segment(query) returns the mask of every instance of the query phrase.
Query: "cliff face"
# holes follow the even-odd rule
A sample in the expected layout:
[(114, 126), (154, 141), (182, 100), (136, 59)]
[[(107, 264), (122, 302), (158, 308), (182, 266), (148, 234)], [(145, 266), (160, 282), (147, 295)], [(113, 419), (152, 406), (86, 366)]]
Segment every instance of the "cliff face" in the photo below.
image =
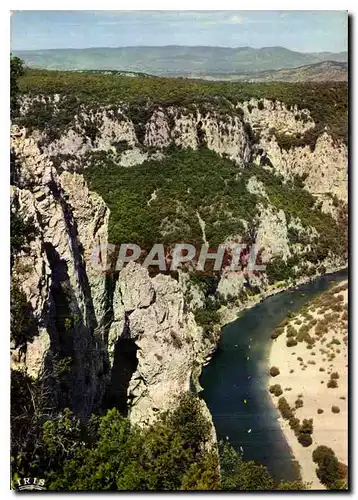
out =
[[(134, 120), (125, 106), (117, 110), (83, 111), (58, 137), (52, 138), (45, 132), (12, 127), (12, 150), (17, 160), (16, 181), (12, 189), (12, 209), (24, 218), (33, 217), (38, 234), (30, 243), (29, 253), (22, 252), (15, 259), (14, 276), (31, 304), (38, 327), (36, 338), (22, 349), (13, 349), (13, 368), (26, 370), (33, 378), (53, 370), (59, 358), (71, 358), (67, 385), (68, 405), (80, 414), (87, 415), (100, 406), (118, 406), (136, 422), (150, 422), (157, 413), (174, 404), (177, 394), (195, 387), (202, 366), (217, 344), (217, 331), (208, 336), (195, 320), (194, 311), (205, 303), (203, 294), (180, 270), (177, 279), (163, 273), (152, 278), (140, 264), (130, 264), (116, 275), (102, 272), (92, 262), (93, 249), (107, 243), (110, 210), (102, 198), (89, 190), (83, 175), (89, 152), (114, 150), (119, 166), (131, 168), (149, 158), (160, 160), (171, 144), (195, 149), (204, 146), (222, 155), (226, 154), (241, 167), (254, 160), (259, 164), (264, 150), (273, 165), (261, 168), (273, 169), (288, 179), (296, 174), (307, 174), (304, 182), (306, 190), (319, 195), (334, 194), (343, 201), (347, 201), (347, 150), (344, 145), (336, 146), (326, 133), (319, 137), (314, 153), (308, 147), (280, 150), (274, 136), (268, 137), (267, 130), (273, 127), (285, 133), (302, 133), (315, 126), (308, 113), (288, 109), (282, 104), (266, 102), (260, 111), (258, 102), (242, 103), (243, 116), (224, 115), (214, 109), (157, 108), (146, 113), (142, 120)], [(315, 237), (315, 228), (303, 227), (299, 219), (288, 222), (284, 211), (273, 207), (263, 184), (252, 176), (247, 186), (248, 192), (258, 193), (269, 202), (259, 207), (256, 238), (263, 251), (263, 263), (275, 257), (301, 256), (305, 245), (289, 242), (288, 231), (293, 228), (309, 238)], [(245, 279), (224, 269), (218, 287), (223, 296), (237, 296), (243, 288)], [(262, 291), (268, 288), (267, 276), (250, 277), (247, 282)], [(329, 258), (323, 262), (328, 268), (343, 265), (345, 258)], [(260, 133), (258, 140), (252, 141), (252, 130)], [(24, 98), (22, 105), (23, 114), (30, 101)], [(333, 210), (331, 202), (327, 202), (321, 209)]]
[(214, 347), (215, 340), (204, 337), (202, 329), (197, 326), (185, 298), (187, 281), (184, 276), (177, 281), (169, 276), (158, 275), (151, 279), (146, 269), (134, 263), (124, 268), (116, 279), (104, 274), (91, 264), (92, 249), (107, 242), (109, 212), (102, 199), (94, 193), (89, 192), (82, 175), (64, 171), (59, 175), (46, 155), (41, 153), (34, 139), (26, 137), (26, 132), (13, 127), (12, 146), (21, 167), (18, 172), (18, 186), (12, 188), (12, 205), (23, 218), (34, 217), (38, 235), (31, 243), (29, 254), (19, 254), (14, 265), (14, 280), (19, 279), (20, 285), (32, 307), (39, 326), (38, 336), (23, 349), (12, 349), (12, 366), (16, 369), (24, 369), (33, 377), (39, 377), (44, 370), (53, 370), (58, 355), (70, 355), (73, 360), (70, 377), (69, 404), (78, 414), (87, 415), (102, 403), (119, 405), (126, 412), (128, 397), (132, 402), (131, 418), (134, 422), (149, 422), (157, 412), (166, 409), (180, 392), (189, 390), (194, 376)]
[[(308, 109), (299, 109), (295, 106), (288, 107), (282, 102), (253, 98), (249, 101), (241, 102), (234, 106), (227, 104), (227, 110), (213, 105), (193, 105), (189, 107), (153, 106), (139, 110), (123, 104), (117, 107), (103, 107), (96, 110), (83, 106), (80, 111), (55, 140), (45, 132), (33, 134), (40, 143), (42, 151), (52, 157), (61, 168), (81, 169), (86, 166), (86, 153), (94, 151), (122, 151), (118, 164), (129, 167), (150, 158), (157, 158), (160, 150), (173, 144), (180, 147), (196, 149), (202, 145), (220, 154), (225, 154), (239, 164), (246, 164), (250, 161), (261, 164), (263, 154), (271, 162), (273, 170), (288, 179), (295, 175), (305, 176), (305, 186), (307, 190), (323, 199), (329, 193), (347, 202), (347, 188), (348, 174), (347, 170), (348, 152), (347, 146), (341, 142), (334, 141), (328, 132), (320, 133), (313, 148), (307, 145), (279, 147), (278, 135), (294, 140), (315, 128), (315, 124)], [(61, 115), (61, 96), (27, 97), (22, 98), (21, 113), (27, 114), (35, 102), (40, 106), (50, 101), (55, 114)]]
[[(287, 179), (295, 175), (305, 176), (305, 188), (320, 199), (329, 193), (346, 202), (348, 198), (347, 184), (348, 180), (348, 147), (342, 143), (334, 143), (333, 139), (327, 132), (323, 132), (317, 139), (313, 151), (309, 145), (299, 147), (281, 148), (278, 143), (276, 136), (278, 133), (292, 139), (314, 129), (316, 123), (312, 120), (309, 110), (299, 110), (295, 107), (288, 109), (284, 103), (270, 101), (265, 99), (259, 102), (256, 98), (243, 104), (244, 117), (259, 134), (258, 149), (266, 154), (272, 165), (272, 169)], [(255, 158), (255, 163), (260, 164), (261, 154)]]

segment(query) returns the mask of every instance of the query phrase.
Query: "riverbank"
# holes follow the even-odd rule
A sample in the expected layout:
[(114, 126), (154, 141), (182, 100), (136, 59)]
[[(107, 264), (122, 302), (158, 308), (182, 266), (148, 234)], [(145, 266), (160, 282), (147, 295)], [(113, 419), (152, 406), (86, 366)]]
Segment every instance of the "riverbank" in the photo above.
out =
[[(266, 290), (254, 296), (252, 296), (250, 300), (242, 304), (238, 305), (223, 306), (218, 312), (220, 316), (220, 322), (215, 325), (217, 332), (217, 340), (207, 352), (203, 362), (198, 366), (195, 372), (192, 376), (193, 387), (195, 387), (195, 391), (199, 393), (202, 389), (199, 380), (203, 367), (207, 366), (216, 351), (220, 341), (220, 335), (219, 331), (226, 325), (238, 319), (241, 313), (254, 307), (269, 297), (289, 290), (298, 288), (301, 285), (312, 282), (321, 276), (318, 274), (311, 276), (305, 276), (294, 282), (290, 281), (282, 282), (272, 285)], [(347, 269), (347, 266), (337, 266), (329, 268), (325, 275), (333, 274)]]
[(279, 293), (270, 293), (266, 300), (258, 301), (250, 308), (246, 306), (239, 318), (235, 315), (236, 320), (226, 325), (222, 330), (217, 351), (205, 368), (200, 378), (201, 395), (210, 411), (219, 440), (228, 440), (235, 450), (243, 456), (244, 460), (251, 460), (265, 465), (277, 482), (282, 480), (289, 481), (297, 480), (297, 466), (278, 417), (277, 400), (275, 405), (267, 388), (268, 384), (269, 357), (272, 344), (271, 331), (290, 315), (298, 314), (310, 298), (313, 300), (319, 294), (330, 288), (332, 282), (340, 282), (347, 279), (347, 269), (339, 272), (319, 277), (311, 282)]
[[(303, 277), (295, 281), (282, 282), (272, 285), (266, 290), (261, 293), (254, 296), (247, 302), (239, 306), (236, 305), (232, 306), (226, 306), (219, 310), (220, 318), (220, 326), (221, 328), (227, 324), (236, 320), (242, 311), (249, 309), (271, 296), (288, 290), (313, 281), (320, 277), (322, 275), (316, 274), (317, 275)], [(325, 274), (326, 275), (332, 274), (344, 270), (348, 266), (340, 266), (329, 268)]]
[(323, 445), (332, 448), (341, 464), (348, 465), (348, 315), (347, 311), (348, 297), (348, 281), (344, 281), (321, 295), (301, 310), (298, 314), (281, 324), (281, 328), (277, 329), (274, 335), (279, 334), (272, 342), (269, 358), (269, 367), (278, 367), (279, 373), (276, 377), (269, 377), (269, 385), (278, 385), (276, 395), (270, 394), (276, 407), (280, 398), (285, 398), (295, 417), (302, 423), (303, 419), (313, 419), (312, 445), (305, 447), (300, 444), (294, 431), (290, 426), (288, 419), (279, 418), (279, 422), (294, 456), (300, 465), (303, 481), (311, 484), (310, 488), (314, 490), (325, 489), (316, 476), (316, 465), (312, 459), (312, 452), (318, 446)]

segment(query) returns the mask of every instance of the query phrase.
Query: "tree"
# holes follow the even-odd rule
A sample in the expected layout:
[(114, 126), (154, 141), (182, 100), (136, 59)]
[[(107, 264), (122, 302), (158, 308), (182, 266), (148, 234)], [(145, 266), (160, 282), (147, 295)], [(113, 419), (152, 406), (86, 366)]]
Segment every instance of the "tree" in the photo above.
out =
[(276, 490), (296, 491), (308, 490), (308, 485), (299, 481), (281, 481), (278, 486)]
[(326, 455), (320, 463), (318, 469), (316, 469), (317, 476), (321, 482), (329, 489), (340, 489), (341, 485), (340, 481), (344, 480), (344, 474), (340, 467), (337, 457), (330, 455)]
[(182, 478), (181, 486), (181, 490), (192, 491), (198, 490), (201, 491), (213, 491), (221, 489), (218, 458), (216, 450), (209, 450), (211, 451), (205, 452), (200, 462), (192, 464)]
[(34, 218), (32, 217), (26, 218), (26, 219), (17, 212), (18, 207), (14, 204), (13, 210), (11, 210), (10, 217), (10, 236), (11, 258), (11, 268), (14, 261), (14, 256), (21, 251), (27, 251), (29, 242), (33, 239), (38, 235), (38, 230), (35, 225)]
[[(130, 490), (136, 491), (173, 490), (220, 490), (220, 481), (217, 451), (210, 441), (210, 422), (202, 415), (200, 399), (188, 394), (182, 396), (177, 407), (160, 415), (152, 426), (144, 428), (135, 427), (115, 409), (110, 409), (105, 416), (93, 416), (86, 422), (81, 421), (67, 409), (63, 412), (51, 417), (43, 424), (40, 442), (41, 467), (42, 473), (46, 479), (47, 488), (52, 491)], [(34, 460), (28, 467), (35, 466), (34, 470), (39, 471), (39, 464)]]
[(272, 377), (274, 377), (280, 374), (280, 372), (278, 368), (274, 366), (271, 367), (269, 372)]
[(19, 89), (18, 84), (18, 80), (24, 73), (23, 61), (19, 58), (10, 56), (10, 110), (12, 119), (18, 112), (18, 104), (17, 100)]
[(318, 466), (316, 473), (322, 484), (323, 484), (329, 489), (333, 490), (346, 488), (345, 481), (345, 473), (342, 466), (339, 462), (333, 450), (326, 446), (319, 446), (312, 452), (312, 459)]
[(325, 456), (329, 455), (334, 456), (334, 451), (330, 448), (326, 446), (322, 445), (316, 448), (312, 453), (312, 458), (314, 462), (318, 464), (321, 463)]
[(33, 309), (30, 302), (27, 299), (26, 295), (17, 283), (14, 280), (11, 284), (10, 321), (10, 327), (11, 325), (10, 336), (11, 340), (15, 349), (19, 347), (24, 348), (26, 347), (27, 342), (31, 342), (38, 333), (37, 323), (34, 317)]
[(311, 435), (308, 433), (300, 432), (297, 437), (298, 442), (299, 442), (302, 446), (307, 447), (311, 445), (313, 441)]
[(252, 461), (244, 461), (242, 458), (229, 444), (221, 442), (219, 445), (221, 480), (222, 481), (221, 485), (223, 490), (234, 491), (246, 490), (247, 491), (253, 491), (274, 490), (274, 481), (263, 465), (259, 465)]

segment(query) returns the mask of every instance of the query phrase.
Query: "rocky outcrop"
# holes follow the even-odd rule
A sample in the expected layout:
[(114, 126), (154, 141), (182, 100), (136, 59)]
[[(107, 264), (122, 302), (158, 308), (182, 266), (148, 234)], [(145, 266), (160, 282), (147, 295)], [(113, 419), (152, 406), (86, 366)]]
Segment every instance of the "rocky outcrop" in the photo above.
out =
[[(72, 121), (62, 132), (59, 138), (49, 137), (46, 129), (43, 133), (34, 132), (34, 135), (41, 145), (42, 151), (51, 157), (56, 157), (62, 168), (78, 169), (86, 166), (85, 157), (86, 153), (94, 151), (111, 151), (118, 152), (118, 163), (123, 166), (129, 166), (141, 163), (152, 155), (153, 149), (160, 150), (172, 144), (185, 148), (189, 147), (195, 149), (204, 144), (215, 152), (226, 155), (241, 164), (249, 161), (251, 153), (249, 140), (240, 116), (235, 116), (234, 107), (231, 114), (218, 113), (214, 107), (203, 111), (199, 106), (192, 105), (190, 111), (184, 107), (158, 107), (144, 113), (144, 118), (133, 113), (128, 106), (121, 104), (116, 109), (103, 107), (96, 110), (80, 106)], [(36, 98), (22, 97), (21, 112), (26, 114), (34, 103), (52, 105), (54, 114), (58, 113), (59, 107), (58, 96), (44, 98), (40, 96)]]
[(244, 118), (252, 127), (259, 139), (255, 149), (262, 152), (256, 157), (255, 162), (260, 165), (263, 153), (271, 164), (273, 170), (281, 174), (285, 179), (289, 179), (296, 175), (305, 177), (304, 184), (306, 189), (314, 195), (330, 194), (347, 203), (348, 199), (348, 147), (342, 143), (337, 144), (326, 131), (318, 137), (313, 152), (309, 145), (298, 147), (292, 147), (287, 150), (280, 147), (275, 136), (276, 132), (292, 137), (303, 134), (314, 128), (315, 124), (310, 115), (309, 110), (300, 110), (295, 106), (289, 109), (285, 104), (278, 101), (273, 102), (266, 99), (260, 100), (252, 99), (239, 105), (244, 111)]
[(202, 364), (207, 354), (213, 346), (213, 340), (203, 338), (202, 329), (196, 325), (193, 314), (188, 312), (182, 285), (171, 277), (160, 274), (151, 279), (146, 269), (135, 263), (130, 263), (120, 272), (114, 295), (114, 320), (109, 331), (109, 344), (115, 365), (115, 345), (123, 337), (130, 339), (136, 344), (137, 366), (128, 386), (128, 397), (132, 400), (131, 419), (136, 422), (148, 422), (154, 417), (156, 412), (165, 410), (174, 403), (176, 398), (180, 393), (190, 390), (192, 378), (196, 367)]
[[(13, 368), (24, 370), (34, 378), (41, 377), (44, 371), (53, 369), (54, 359), (71, 356), (73, 366), (68, 401), (69, 406), (81, 415), (88, 415), (109, 395), (122, 401), (125, 393), (125, 406), (130, 402), (130, 417), (135, 422), (150, 422), (158, 412), (169, 408), (175, 401), (177, 395), (189, 390), (203, 363), (216, 344), (214, 338), (204, 338), (202, 328), (198, 327), (186, 299), (187, 281), (183, 276), (177, 281), (169, 276), (161, 275), (150, 278), (147, 270), (137, 264), (130, 264), (121, 271), (116, 279), (103, 272), (103, 261), (100, 268), (93, 259), (93, 248), (104, 248), (107, 242), (109, 210), (99, 196), (89, 191), (82, 175), (65, 171), (59, 175), (46, 154), (41, 153), (35, 140), (26, 136), (26, 132), (15, 127), (12, 136), (12, 148), (20, 166), (18, 171), (19, 187), (13, 187), (13, 204), (23, 218), (34, 216), (38, 235), (31, 243), (29, 253), (22, 252), (15, 260), (13, 275), (21, 281), (20, 285), (32, 307), (40, 327), (38, 336), (26, 346), (24, 353), (13, 348)], [(123, 341), (128, 341), (135, 358), (132, 366), (123, 353)], [(200, 304), (200, 298), (196, 297), (194, 305)]]
[[(161, 159), (170, 145), (194, 148), (205, 146), (222, 155), (227, 155), (242, 167), (255, 157), (260, 165), (259, 149), (266, 153), (274, 169), (288, 179), (294, 175), (306, 175), (305, 186), (320, 199), (330, 192), (345, 202), (347, 198), (346, 146), (337, 147), (326, 133), (319, 138), (314, 153), (307, 147), (282, 150), (267, 130), (274, 128), (288, 134), (303, 133), (315, 126), (308, 112), (291, 109), (277, 102), (251, 100), (226, 114), (211, 107), (157, 107), (144, 113), (144, 118), (136, 116), (123, 103), (116, 109), (102, 108), (95, 111), (80, 107), (73, 121), (55, 138), (50, 138), (47, 131), (28, 131), (12, 127), (12, 149), (17, 161), (15, 186), (12, 191), (12, 207), (25, 219), (31, 216), (38, 231), (29, 248), (15, 259), (13, 274), (31, 305), (38, 325), (38, 335), (21, 351), (13, 348), (13, 368), (26, 370), (33, 377), (39, 377), (47, 370), (52, 370), (58, 358), (71, 360), (66, 404), (79, 414), (87, 415), (99, 407), (114, 404), (128, 412), (133, 422), (146, 423), (173, 404), (181, 392), (197, 388), (201, 368), (215, 348), (217, 340), (215, 334), (206, 336), (196, 322), (194, 312), (205, 305), (203, 293), (180, 271), (177, 279), (161, 274), (151, 278), (147, 270), (136, 264), (130, 264), (117, 274), (103, 271), (109, 262), (106, 250), (110, 212), (102, 198), (89, 190), (81, 171), (86, 168), (87, 154), (110, 151), (118, 164), (129, 168), (150, 158)], [(300, 243), (290, 244), (288, 230), (294, 228), (313, 237), (313, 229), (303, 227), (299, 219), (287, 221), (284, 211), (272, 207), (263, 183), (251, 176), (246, 189), (262, 199), (254, 235), (263, 252), (261, 256), (264, 263), (276, 255), (286, 259), (305, 250)], [(268, 287), (265, 275), (248, 277), (224, 269), (217, 289), (222, 296), (238, 296), (247, 283), (263, 292)], [(205, 243), (205, 223), (198, 210), (197, 215)], [(322, 210), (333, 210), (331, 202), (323, 200)], [(254, 145), (250, 130), (260, 134), (258, 143)], [(60, 96), (53, 97), (55, 114), (60, 104)], [(26, 97), (21, 108), (24, 112), (31, 103)], [(246, 232), (248, 221), (241, 221)], [(155, 191), (147, 203), (155, 200)]]
[(344, 202), (348, 202), (348, 152), (347, 147), (342, 144), (338, 147), (333, 143), (332, 139), (327, 133), (323, 133), (317, 140), (313, 153), (309, 146), (293, 148), (287, 151), (279, 147), (274, 137), (267, 139), (263, 138), (260, 143), (269, 158), (275, 169), (286, 178), (292, 178), (293, 175), (305, 176), (305, 186), (307, 190), (316, 195), (327, 194), (335, 195)]
[(315, 124), (311, 117), (308, 109), (299, 110), (297, 106), (289, 108), (285, 103), (278, 101), (273, 101), (266, 99), (260, 99), (253, 98), (237, 105), (243, 109), (245, 121), (249, 122), (255, 130), (259, 130), (262, 135), (268, 135), (270, 130), (273, 128), (282, 133), (294, 134), (303, 133), (315, 126)]
[[(83, 237), (90, 235), (95, 239), (99, 230), (98, 222), (104, 215), (105, 207), (90, 197), (84, 201), (80, 194), (87, 196), (88, 192), (76, 191), (77, 207), (83, 203), (89, 211), (90, 218), (86, 218), (85, 206), (81, 217), (75, 218), (59, 176), (48, 157), (42, 154), (33, 138), (28, 138), (25, 131), (14, 128), (12, 139), (12, 149), (17, 159), (17, 168), (18, 186), (13, 188), (13, 206), (17, 206), (18, 213), (26, 220), (29, 216), (33, 217), (38, 236), (31, 243), (29, 252), (18, 255), (14, 264), (14, 279), (17, 280), (33, 309), (34, 315), (39, 325), (39, 335), (27, 345), (23, 356), (14, 353), (17, 360), (16, 367), (27, 371), (33, 377), (39, 377), (45, 372), (52, 371), (58, 359), (71, 358), (71, 371), (68, 404), (80, 414), (89, 414), (100, 402), (100, 394), (103, 389), (103, 380), (100, 375), (104, 370), (106, 359), (101, 340), (95, 337), (94, 331), (98, 324), (86, 268), (87, 265), (78, 231), (78, 224), (85, 222), (93, 225)], [(95, 351), (98, 355), (92, 356)]]

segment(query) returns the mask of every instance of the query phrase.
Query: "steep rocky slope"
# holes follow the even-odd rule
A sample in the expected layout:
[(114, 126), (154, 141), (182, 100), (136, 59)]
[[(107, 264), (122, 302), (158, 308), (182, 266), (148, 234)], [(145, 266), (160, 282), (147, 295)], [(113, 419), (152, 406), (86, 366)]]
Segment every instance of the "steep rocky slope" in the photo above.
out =
[[(18, 280), (31, 305), (38, 324), (38, 335), (23, 349), (16, 349), (13, 353), (14, 368), (24, 367), (31, 376), (38, 377), (44, 367), (52, 371), (55, 356), (72, 357), (69, 394), (70, 405), (79, 413), (88, 414), (105, 398), (126, 410), (127, 388), (135, 406), (132, 419), (148, 419), (152, 412), (165, 408), (176, 393), (189, 390), (191, 376), (213, 347), (213, 343), (205, 340), (191, 313), (187, 312), (184, 298), (185, 282), (179, 283), (168, 276), (149, 277), (148, 272), (138, 264), (129, 265), (115, 278), (106, 275), (91, 267), (91, 256), (94, 245), (106, 243), (109, 211), (99, 196), (89, 192), (82, 175), (65, 172), (59, 175), (46, 155), (40, 152), (34, 140), (15, 127), (13, 131), (13, 150), (21, 166), (18, 172), (18, 183), (12, 190), (12, 204), (24, 218), (33, 216), (38, 233), (27, 254), (19, 255), (14, 266), (14, 279)], [(126, 349), (127, 357), (121, 353)]]
[[(37, 327), (33, 340), (22, 346), (13, 346), (13, 366), (37, 378), (57, 369), (58, 363), (66, 361), (65, 376), (54, 382), (59, 404), (69, 406), (84, 416), (101, 407), (117, 406), (135, 422), (149, 422), (156, 413), (174, 404), (177, 394), (196, 387), (201, 368), (216, 346), (218, 327), (207, 328), (197, 311), (211, 309), (213, 293), (179, 269), (178, 275), (160, 274), (154, 276), (138, 264), (130, 264), (119, 272), (103, 272), (110, 256), (103, 250), (100, 267), (93, 262), (93, 248), (116, 242), (108, 239), (125, 219), (117, 219), (118, 209), (109, 195), (112, 190), (115, 199), (122, 199), (114, 184), (96, 188), (101, 175), (118, 171), (117, 179), (129, 171), (140, 185), (141, 169), (167, 167), (169, 176), (172, 155), (187, 155), (194, 160), (209, 150), (212, 168), (232, 169), (246, 196), (254, 198), (255, 216), (251, 219), (247, 214), (240, 220), (223, 209), (231, 224), (224, 234), (226, 243), (251, 235), (257, 242), (268, 271), (259, 275), (231, 272), (224, 267), (214, 281), (222, 304), (235, 299), (242, 307), (254, 295), (265, 293), (273, 285), (288, 286), (294, 279), (302, 279), (346, 265), (346, 254), (330, 240), (323, 252), (320, 243), (327, 227), (344, 229), (342, 219), (347, 198), (347, 146), (342, 142), (333, 141), (327, 131), (317, 138), (314, 150), (309, 146), (280, 147), (280, 140), (304, 135), (316, 126), (309, 112), (274, 101), (252, 99), (230, 107), (226, 111), (212, 103), (189, 106), (155, 105), (134, 108), (124, 103), (114, 106), (82, 106), (69, 118), (63, 114), (63, 103), (69, 98), (56, 94), (51, 96), (23, 96), (19, 124), (12, 127), (12, 153), (15, 160), (13, 167), (12, 210), (25, 220), (32, 218), (37, 231), (27, 250), (17, 254), (14, 265), (14, 279), (30, 303)], [(202, 243), (209, 228), (208, 206), (201, 204), (196, 221)], [(153, 214), (162, 194), (155, 191), (140, 210)], [(293, 211), (284, 199), (292, 195), (297, 205)], [(303, 207), (307, 197), (315, 206)], [(40, 118), (50, 111), (51, 120)], [(296, 278), (288, 272), (291, 268), (297, 271)], [(302, 208), (297, 202), (302, 194)]]

